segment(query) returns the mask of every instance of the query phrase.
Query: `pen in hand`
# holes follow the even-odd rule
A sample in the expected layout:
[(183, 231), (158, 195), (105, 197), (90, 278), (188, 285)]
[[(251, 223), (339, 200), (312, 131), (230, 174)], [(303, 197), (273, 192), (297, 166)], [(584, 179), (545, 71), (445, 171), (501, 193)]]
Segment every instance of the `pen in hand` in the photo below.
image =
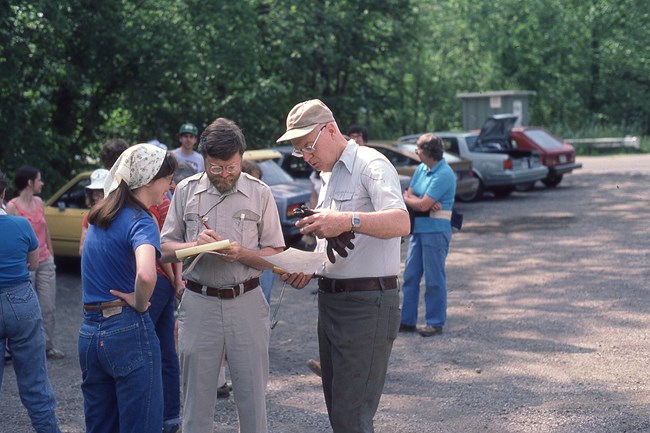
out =
[(203, 225), (207, 230), (211, 230), (207, 223), (207, 217), (202, 217), (200, 220)]
[[(207, 217), (201, 217), (200, 220), (202, 224), (207, 230), (211, 230), (207, 223)], [(228, 255), (217, 251), (211, 251), (207, 253), (220, 256), (226, 256)]]

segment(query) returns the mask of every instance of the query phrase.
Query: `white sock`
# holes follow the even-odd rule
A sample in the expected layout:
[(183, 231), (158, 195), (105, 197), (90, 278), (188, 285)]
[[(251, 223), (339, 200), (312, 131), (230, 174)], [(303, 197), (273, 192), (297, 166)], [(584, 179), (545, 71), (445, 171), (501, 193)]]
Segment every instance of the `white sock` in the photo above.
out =
[(220, 387), (224, 386), (226, 383), (226, 378), (225, 373), (226, 369), (225, 365), (222, 364), (220, 371), (218, 382)]

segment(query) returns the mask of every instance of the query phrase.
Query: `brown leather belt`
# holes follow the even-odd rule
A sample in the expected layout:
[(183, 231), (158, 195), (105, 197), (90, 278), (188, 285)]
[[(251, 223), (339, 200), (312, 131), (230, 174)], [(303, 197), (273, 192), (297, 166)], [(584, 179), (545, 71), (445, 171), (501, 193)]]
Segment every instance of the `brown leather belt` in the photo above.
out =
[(84, 304), (83, 309), (87, 311), (103, 310), (115, 307), (122, 307), (127, 306), (126, 302), (122, 300), (115, 300), (107, 302), (96, 304)]
[(397, 276), (388, 276), (388, 277), (344, 279), (332, 279), (324, 277), (318, 277), (318, 286), (320, 291), (328, 293), (353, 292), (358, 291), (390, 290), (397, 289), (398, 285)]
[(187, 280), (186, 288), (193, 292), (201, 294), (205, 296), (218, 297), (222, 299), (232, 299), (259, 286), (259, 278), (254, 278), (234, 286), (216, 288), (202, 285), (193, 281)]

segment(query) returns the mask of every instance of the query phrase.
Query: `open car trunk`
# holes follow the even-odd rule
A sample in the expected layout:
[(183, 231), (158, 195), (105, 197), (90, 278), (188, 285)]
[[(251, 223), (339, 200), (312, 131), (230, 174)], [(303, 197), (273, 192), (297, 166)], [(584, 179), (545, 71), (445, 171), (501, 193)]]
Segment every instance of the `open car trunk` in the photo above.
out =
[(518, 117), (513, 114), (496, 114), (489, 117), (484, 123), (481, 129), (475, 145), (476, 149), (487, 153), (500, 153), (507, 154), (512, 158), (522, 158), (531, 156), (534, 152), (530, 150), (518, 149), (513, 148), (510, 141), (510, 133)]

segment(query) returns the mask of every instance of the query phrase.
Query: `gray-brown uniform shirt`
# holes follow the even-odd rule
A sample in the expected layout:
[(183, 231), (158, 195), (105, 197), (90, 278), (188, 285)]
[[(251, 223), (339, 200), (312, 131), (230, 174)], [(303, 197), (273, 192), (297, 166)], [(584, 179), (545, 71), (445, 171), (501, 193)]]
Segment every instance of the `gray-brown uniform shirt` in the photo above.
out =
[[(284, 247), (284, 241), (277, 207), (269, 186), (243, 172), (233, 189), (223, 194), (214, 187), (204, 171), (181, 181), (175, 190), (161, 234), (161, 242), (190, 242), (196, 240), (200, 232), (205, 229), (201, 219), (224, 240), (237, 241), (242, 247), (253, 250), (260, 250), (266, 247)], [(214, 255), (203, 253), (195, 258), (196, 263), (189, 266), (191, 260), (183, 263), (183, 278), (212, 287), (222, 287), (235, 285), (259, 276), (262, 272), (239, 262), (229, 263)]]
[[(350, 140), (338, 161), (334, 165), (331, 174), (323, 174), (324, 182), (320, 193), (317, 208), (332, 209), (343, 211), (371, 212), (396, 208), (406, 210), (398, 175), (395, 168), (381, 153), (367, 146), (358, 146), (354, 140)], [(349, 251), (348, 258), (342, 258), (337, 255), (336, 263), (325, 262), (318, 275), (334, 279), (389, 276), (400, 275), (400, 237), (384, 239), (357, 233), (353, 241), (355, 248)], [(319, 239), (316, 251), (325, 251), (326, 245), (325, 239)]]

